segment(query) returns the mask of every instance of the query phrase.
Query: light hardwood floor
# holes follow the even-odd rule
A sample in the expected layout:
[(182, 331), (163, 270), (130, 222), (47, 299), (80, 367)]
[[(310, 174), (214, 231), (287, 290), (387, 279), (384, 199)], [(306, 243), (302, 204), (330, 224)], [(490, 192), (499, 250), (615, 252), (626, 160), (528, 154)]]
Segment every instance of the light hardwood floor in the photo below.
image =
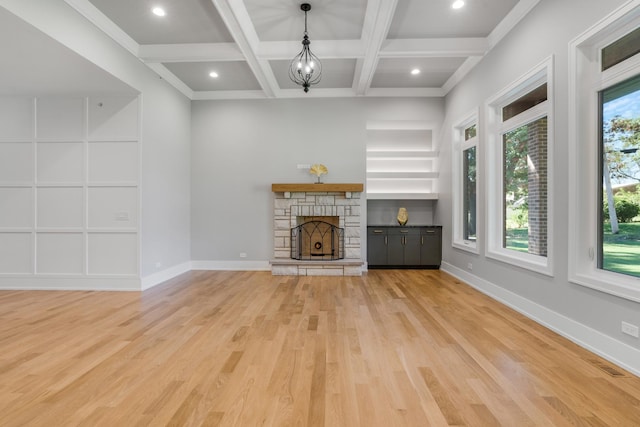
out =
[(440, 271), (373, 270), (361, 277), (336, 278), (271, 276), (270, 272), (192, 272), (143, 293), (89, 292), (0, 292), (0, 426), (161, 426), (165, 425), (310, 426), (547, 426), (581, 425), (640, 426), (640, 379), (556, 335)]

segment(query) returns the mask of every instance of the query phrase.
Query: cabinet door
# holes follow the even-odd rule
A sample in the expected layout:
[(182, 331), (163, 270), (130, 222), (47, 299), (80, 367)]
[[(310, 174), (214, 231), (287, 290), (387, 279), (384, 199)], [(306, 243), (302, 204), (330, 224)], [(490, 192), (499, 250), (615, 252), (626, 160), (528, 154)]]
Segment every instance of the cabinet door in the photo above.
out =
[(371, 228), (368, 230), (367, 247), (367, 261), (369, 266), (380, 266), (387, 265), (387, 233), (386, 229), (380, 228)]
[(410, 266), (417, 266), (421, 265), (421, 238), (419, 229), (409, 229), (405, 235), (404, 244), (404, 264)]
[(441, 252), (442, 248), (441, 238), (441, 228), (437, 227), (422, 228), (421, 235), (421, 260), (420, 264), (424, 266), (439, 266), (441, 263)]
[(393, 266), (400, 266), (404, 265), (404, 243), (405, 233), (402, 233), (400, 229), (390, 229), (388, 239), (388, 265)]

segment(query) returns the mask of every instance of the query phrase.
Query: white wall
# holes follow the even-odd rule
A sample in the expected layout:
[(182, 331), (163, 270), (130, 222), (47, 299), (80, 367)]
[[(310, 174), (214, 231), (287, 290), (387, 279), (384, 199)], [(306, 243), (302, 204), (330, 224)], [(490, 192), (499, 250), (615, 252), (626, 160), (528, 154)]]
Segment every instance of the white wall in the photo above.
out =
[(165, 278), (189, 268), (190, 254), (190, 101), (74, 10), (62, 0), (1, 0), (0, 5), (37, 28), (47, 35), (127, 84), (140, 93), (140, 144), (141, 158), (140, 187), (141, 191), (140, 220), (141, 245), (140, 250), (139, 277), (143, 277), (142, 286), (147, 287), (160, 282)]
[[(372, 120), (427, 120), (440, 123), (443, 116), (442, 100), (418, 98), (351, 98), (347, 99), (315, 99), (240, 101), (197, 101), (192, 105), (192, 259), (218, 265), (220, 261), (241, 261), (239, 253), (247, 253), (246, 261), (266, 265), (273, 256), (273, 196), (271, 190), (271, 183), (312, 183), (314, 179), (307, 169), (299, 170), (297, 164), (325, 163), (330, 172), (323, 178), (326, 183), (365, 183), (366, 122)], [(362, 235), (366, 226), (364, 210), (362, 217)], [(363, 261), (366, 257), (366, 246), (363, 246)], [(365, 199), (362, 208), (367, 209)]]
[(139, 244), (139, 143), (138, 96), (48, 97), (0, 97), (0, 254), (0, 287), (71, 288), (125, 289), (139, 286), (138, 262)]
[[(567, 149), (568, 129), (568, 43), (621, 4), (622, 0), (544, 0), (446, 97), (446, 116), (441, 147), (441, 195), (436, 212), (437, 220), (444, 225), (443, 250), (444, 267), (504, 301), (586, 346), (635, 371), (640, 373), (640, 341), (621, 333), (621, 320), (640, 325), (640, 305), (568, 282), (568, 225), (571, 220), (568, 215), (568, 161), (570, 154)], [(451, 247), (452, 213), (450, 168), (443, 166), (451, 164), (451, 126), (473, 109), (481, 106), (480, 127), (484, 125), (485, 114), (483, 105), (487, 99), (523, 75), (550, 55), (554, 57), (555, 71), (554, 75), (555, 139), (552, 164), (554, 179), (549, 185), (553, 187), (553, 219), (555, 232), (550, 238), (554, 246), (554, 276), (548, 277), (484, 257), (485, 223), (478, 224), (478, 232), (482, 240), (478, 256)], [(486, 183), (480, 182), (479, 209), (486, 211)], [(467, 270), (468, 263), (473, 263), (473, 271)], [(486, 165), (480, 156), (480, 169)], [(481, 135), (480, 146), (484, 143)]]

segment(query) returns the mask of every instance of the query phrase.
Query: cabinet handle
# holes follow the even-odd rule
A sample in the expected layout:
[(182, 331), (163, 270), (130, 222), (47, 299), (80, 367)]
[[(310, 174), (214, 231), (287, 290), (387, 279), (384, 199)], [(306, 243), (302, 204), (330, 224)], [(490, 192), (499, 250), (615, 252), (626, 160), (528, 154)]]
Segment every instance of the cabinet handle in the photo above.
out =
[(408, 233), (408, 230), (400, 230), (400, 233), (404, 233), (404, 234)]
[(373, 233), (378, 234), (382, 234), (383, 232), (383, 230), (373, 230)]
[(424, 238), (425, 237), (421, 236), (421, 245), (424, 245)]
[(384, 244), (387, 245), (388, 241), (387, 243), (387, 236), (385, 236)]
[(428, 230), (427, 229), (426, 234), (434, 234), (437, 232), (434, 230)]

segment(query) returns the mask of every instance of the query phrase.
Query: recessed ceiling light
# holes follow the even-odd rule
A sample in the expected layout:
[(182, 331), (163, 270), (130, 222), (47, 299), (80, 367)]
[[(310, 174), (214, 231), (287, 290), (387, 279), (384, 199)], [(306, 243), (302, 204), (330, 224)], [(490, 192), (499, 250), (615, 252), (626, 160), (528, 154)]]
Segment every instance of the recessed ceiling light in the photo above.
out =
[(219, 76), (217, 72), (213, 71), (212, 70), (209, 74), (210, 77), (213, 78), (218, 78)]
[(157, 16), (163, 17), (166, 15), (166, 11), (163, 8), (159, 7), (154, 7), (151, 12)]
[(462, 8), (465, 4), (466, 3), (462, 0), (455, 0), (452, 4), (451, 8), (452, 7), (454, 9), (458, 9)]
[(414, 68), (416, 69), (412, 69), (411, 72), (412, 75), (416, 75), (420, 74), (421, 70), (420, 72), (420, 69)]

